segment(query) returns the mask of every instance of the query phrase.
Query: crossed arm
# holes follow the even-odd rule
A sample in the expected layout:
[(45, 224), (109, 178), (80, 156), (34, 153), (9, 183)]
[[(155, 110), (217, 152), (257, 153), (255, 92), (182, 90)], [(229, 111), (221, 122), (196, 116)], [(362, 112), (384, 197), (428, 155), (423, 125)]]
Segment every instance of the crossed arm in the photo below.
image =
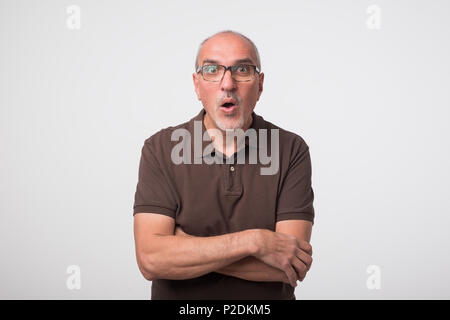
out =
[(160, 278), (167, 279), (187, 279), (197, 277), (210, 272), (216, 272), (252, 281), (279, 281), (288, 283), (295, 287), (297, 280), (303, 281), (312, 263), (312, 249), (309, 243), (311, 235), (312, 224), (308, 221), (300, 220), (285, 220), (277, 223), (275, 232), (262, 229), (254, 229), (212, 237), (196, 237), (185, 234), (180, 228), (175, 229), (175, 223), (173, 219), (164, 215), (147, 213), (148, 214), (136, 214), (134, 220), (136, 255), (139, 268), (146, 279), (151, 280)]

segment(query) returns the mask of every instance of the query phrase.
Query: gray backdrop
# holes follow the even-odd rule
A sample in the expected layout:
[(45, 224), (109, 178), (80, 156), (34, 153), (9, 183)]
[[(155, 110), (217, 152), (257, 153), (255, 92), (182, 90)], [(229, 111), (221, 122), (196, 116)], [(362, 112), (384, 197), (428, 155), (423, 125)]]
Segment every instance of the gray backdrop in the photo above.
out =
[[(450, 298), (449, 216), (450, 212), (449, 127), (450, 111), (450, 36), (449, 1), (259, 1), (34, 1), (0, 0), (1, 205), (0, 230), (0, 299), (149, 299), (151, 284), (142, 277), (137, 267), (134, 249), (132, 209), (141, 149), (145, 139), (162, 128), (188, 121), (202, 108), (193, 91), (192, 75), (197, 47), (204, 38), (220, 30), (229, 29), (241, 32), (253, 39), (260, 51), (265, 79), (264, 91), (255, 111), (266, 119), (303, 137), (309, 145), (312, 159), (316, 217), (312, 238), (314, 263), (306, 279), (296, 290), (297, 299), (387, 299)], [(71, 273), (74, 265), (79, 267), (79, 273)]]

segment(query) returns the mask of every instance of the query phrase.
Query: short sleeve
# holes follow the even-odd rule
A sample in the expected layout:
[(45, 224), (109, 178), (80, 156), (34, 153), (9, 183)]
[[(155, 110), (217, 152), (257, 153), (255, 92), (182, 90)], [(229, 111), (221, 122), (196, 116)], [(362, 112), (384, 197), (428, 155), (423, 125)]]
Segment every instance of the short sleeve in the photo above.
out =
[(315, 214), (313, 205), (314, 195), (311, 182), (312, 171), (311, 164), (311, 160), (308, 146), (303, 139), (299, 138), (295, 140), (292, 154), (287, 172), (283, 180), (280, 191), (277, 204), (277, 214), (276, 218), (277, 222), (284, 220), (306, 220), (311, 221), (314, 225), (314, 218)]
[(139, 166), (138, 181), (135, 194), (135, 199), (133, 209), (133, 214), (145, 212), (146, 213), (157, 213), (169, 216), (175, 219), (177, 207), (177, 204), (173, 195), (168, 179), (167, 172), (164, 172), (156, 156), (161, 152), (156, 152), (155, 142), (150, 138), (146, 140), (142, 149), (140, 162)]

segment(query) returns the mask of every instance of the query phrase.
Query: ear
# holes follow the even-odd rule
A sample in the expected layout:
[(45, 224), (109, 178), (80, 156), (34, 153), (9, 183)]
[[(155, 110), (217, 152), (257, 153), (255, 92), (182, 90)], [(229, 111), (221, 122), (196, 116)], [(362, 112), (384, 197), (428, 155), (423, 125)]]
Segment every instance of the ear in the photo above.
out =
[(199, 77), (197, 73), (193, 73), (193, 79), (194, 87), (198, 100), (201, 101), (201, 97), (199, 87), (199, 81), (200, 81)]
[(261, 95), (263, 90), (264, 74), (265, 73), (261, 73), (259, 74), (258, 87), (259, 85), (258, 92), (258, 96), (257, 100), (258, 102)]

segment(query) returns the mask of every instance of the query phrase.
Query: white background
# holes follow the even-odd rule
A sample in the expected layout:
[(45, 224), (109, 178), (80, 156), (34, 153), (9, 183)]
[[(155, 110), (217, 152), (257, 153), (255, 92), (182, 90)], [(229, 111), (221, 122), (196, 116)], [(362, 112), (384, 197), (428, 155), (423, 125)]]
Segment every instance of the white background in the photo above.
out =
[[(135, 260), (132, 211), (141, 149), (145, 139), (162, 128), (188, 121), (200, 111), (201, 106), (194, 93), (192, 79), (195, 55), (200, 41), (219, 30), (231, 29), (245, 34), (255, 42), (260, 52), (265, 80), (264, 92), (254, 111), (267, 120), (302, 136), (309, 145), (312, 159), (316, 217), (312, 239), (314, 263), (306, 279), (296, 290), (297, 299), (450, 299), (450, 237), (448, 231), (450, 219), (449, 121), (450, 117), (450, 32), (449, 1), (145, 1), (8, 1), (0, 0), (0, 137), (1, 155), (0, 178), (1, 195), (0, 212), (0, 299), (149, 299), (151, 285), (140, 274)], [(81, 269), (81, 290), (68, 290), (66, 268), (77, 264)], [(366, 286), (369, 265), (378, 265), (381, 271), (381, 289), (372, 291)], [(67, 28), (68, 5), (78, 5), (81, 10), (81, 30)], [(367, 27), (369, 4), (381, 8), (381, 29), (374, 30)]]

